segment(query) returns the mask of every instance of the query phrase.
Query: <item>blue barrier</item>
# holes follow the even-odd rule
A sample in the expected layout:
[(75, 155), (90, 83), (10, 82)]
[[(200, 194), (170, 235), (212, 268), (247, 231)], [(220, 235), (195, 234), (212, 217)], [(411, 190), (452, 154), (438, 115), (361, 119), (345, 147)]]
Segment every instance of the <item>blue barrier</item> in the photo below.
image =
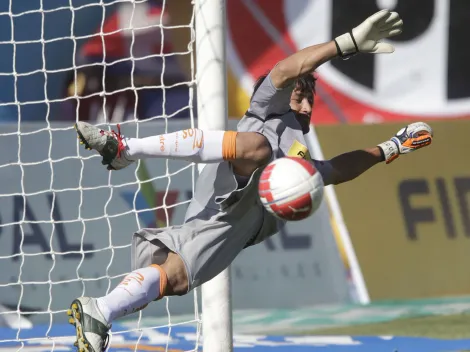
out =
[[(412, 352), (419, 351), (426, 352), (459, 351), (465, 349), (470, 349), (470, 340), (445, 340), (425, 338), (401, 337), (362, 337), (340, 336), (280, 336), (248, 335), (244, 334), (234, 336), (234, 351), (238, 352), (251, 351), (259, 352), (270, 351), (294, 351), (343, 352), (349, 351), (366, 352)], [(114, 334), (111, 340), (111, 351), (134, 351), (137, 341), (139, 345), (138, 350), (176, 352), (202, 350), (201, 343), (196, 344), (197, 336), (196, 328), (189, 326), (175, 326), (171, 328), (150, 329), (146, 328), (139, 331), (126, 331), (127, 327), (115, 324), (113, 328)], [(0, 328), (0, 351), (10, 351), (21, 347), (22, 352), (33, 351), (37, 352), (56, 351), (66, 351), (71, 350), (74, 339), (74, 328), (69, 325), (61, 324), (51, 326), (43, 325), (17, 331), (16, 329)]]

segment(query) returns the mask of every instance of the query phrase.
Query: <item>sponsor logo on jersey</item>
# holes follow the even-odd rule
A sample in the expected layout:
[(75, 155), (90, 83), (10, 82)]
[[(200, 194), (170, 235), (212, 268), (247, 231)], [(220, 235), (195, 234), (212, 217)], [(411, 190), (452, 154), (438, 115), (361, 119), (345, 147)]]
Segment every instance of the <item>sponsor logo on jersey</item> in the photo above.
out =
[(287, 155), (293, 157), (299, 157), (307, 160), (311, 160), (310, 154), (307, 147), (295, 139), (288, 151)]

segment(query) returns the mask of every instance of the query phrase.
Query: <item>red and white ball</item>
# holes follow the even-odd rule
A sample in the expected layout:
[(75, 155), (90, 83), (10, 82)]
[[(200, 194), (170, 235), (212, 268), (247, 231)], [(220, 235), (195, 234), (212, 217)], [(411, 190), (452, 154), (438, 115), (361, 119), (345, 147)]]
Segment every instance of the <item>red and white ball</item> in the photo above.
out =
[(297, 157), (283, 157), (271, 162), (262, 172), (259, 183), (259, 195), (262, 203), (267, 210), (279, 218), (286, 220), (293, 221), (305, 219), (318, 209), (322, 201), (324, 185), (322, 177), (311, 162)]

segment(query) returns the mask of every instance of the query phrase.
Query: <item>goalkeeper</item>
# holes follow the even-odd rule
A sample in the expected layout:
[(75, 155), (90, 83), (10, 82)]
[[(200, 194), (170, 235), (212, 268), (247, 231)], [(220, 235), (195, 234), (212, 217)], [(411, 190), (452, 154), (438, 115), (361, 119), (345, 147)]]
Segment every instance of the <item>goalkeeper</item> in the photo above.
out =
[[(146, 158), (167, 158), (207, 164), (198, 179), (194, 196), (187, 211), (184, 225), (165, 228), (143, 229), (134, 234), (132, 240), (132, 270), (113, 291), (101, 298), (80, 297), (74, 300), (68, 313), (76, 329), (77, 339), (76, 346), (82, 351), (101, 351), (106, 348), (109, 328), (114, 320), (142, 309), (148, 304), (165, 296), (183, 295), (214, 277), (226, 268), (244, 248), (258, 243), (277, 232), (277, 219), (266, 211), (258, 199), (257, 183), (261, 169), (272, 160), (287, 155), (304, 155), (307, 151), (304, 134), (308, 132), (315, 85), (313, 71), (322, 64), (336, 57), (347, 58), (357, 53), (393, 53), (394, 47), (379, 40), (401, 33), (403, 23), (398, 13), (382, 10), (368, 18), (357, 27), (329, 42), (308, 47), (279, 62), (268, 75), (258, 80), (248, 110), (235, 131), (205, 131), (193, 129), (139, 139), (123, 137), (120, 133), (104, 131), (84, 122), (78, 122), (76, 126), (80, 141), (88, 148), (97, 150), (103, 157), (103, 163), (111, 170), (122, 169), (136, 160)], [(325, 161), (312, 161), (323, 177), (325, 185), (342, 183), (353, 179), (380, 162), (389, 163), (400, 156), (431, 144), (433, 131), (426, 123), (418, 122), (404, 127), (390, 140), (368, 149), (352, 151)]]

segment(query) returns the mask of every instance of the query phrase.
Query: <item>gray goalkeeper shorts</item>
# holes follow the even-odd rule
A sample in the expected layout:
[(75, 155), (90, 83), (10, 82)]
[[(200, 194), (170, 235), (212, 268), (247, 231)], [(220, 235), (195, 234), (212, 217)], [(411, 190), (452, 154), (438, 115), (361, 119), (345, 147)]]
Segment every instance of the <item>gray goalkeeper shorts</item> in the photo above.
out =
[(162, 264), (166, 258), (169, 249), (181, 257), (185, 265), (189, 283), (188, 292), (213, 278), (229, 266), (236, 257), (246, 246), (258, 243), (277, 232), (277, 220), (263, 208), (259, 200), (257, 188), (260, 170), (255, 171), (244, 187), (240, 187), (232, 171), (229, 163), (207, 164), (198, 179), (195, 194), (187, 210), (185, 224), (163, 228), (145, 228), (135, 233), (132, 242), (132, 271), (153, 264)]

